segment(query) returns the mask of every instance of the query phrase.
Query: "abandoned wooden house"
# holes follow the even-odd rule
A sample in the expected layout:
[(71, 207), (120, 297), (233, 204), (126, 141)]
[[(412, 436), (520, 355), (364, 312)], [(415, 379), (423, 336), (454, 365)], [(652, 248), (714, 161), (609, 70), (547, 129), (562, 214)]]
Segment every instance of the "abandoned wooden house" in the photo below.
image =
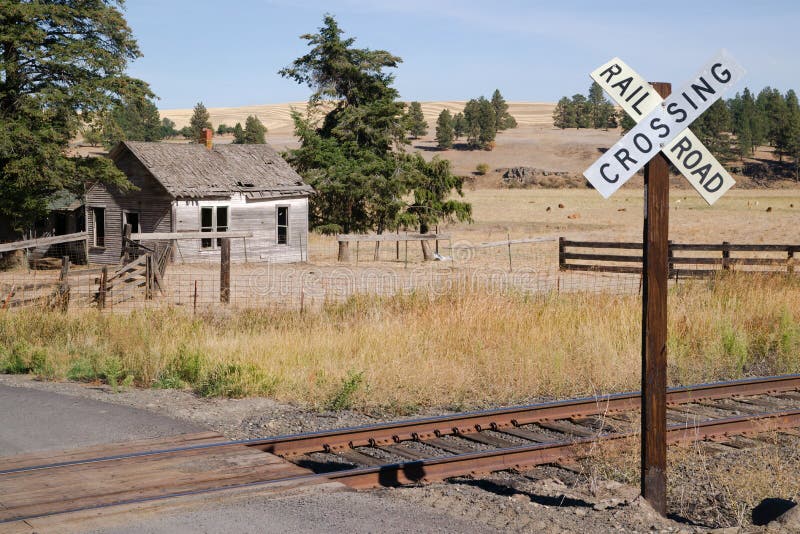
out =
[[(98, 183), (87, 187), (85, 207), (86, 227), (89, 237), (89, 256), (92, 263), (118, 264), (123, 253), (123, 232), (128, 223), (133, 233), (244, 232), (253, 236), (231, 240), (231, 258), (235, 261), (287, 263), (307, 260), (308, 198), (313, 191), (273, 148), (267, 144), (213, 146), (209, 135), (205, 144), (185, 144), (146, 142), (122, 142), (112, 149), (110, 156), (137, 189), (125, 191)], [(172, 261), (180, 263), (218, 262), (220, 257), (219, 239), (172, 239)]]

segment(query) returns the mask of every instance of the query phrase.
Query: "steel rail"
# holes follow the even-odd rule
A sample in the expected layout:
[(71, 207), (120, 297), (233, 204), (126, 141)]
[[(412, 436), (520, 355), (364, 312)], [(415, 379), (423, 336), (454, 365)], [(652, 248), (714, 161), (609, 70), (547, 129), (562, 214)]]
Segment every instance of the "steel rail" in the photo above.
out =
[[(455, 476), (529, 467), (576, 457), (585, 454), (586, 447), (599, 442), (613, 443), (638, 436), (635, 432), (601, 434), (595, 437), (517, 446), (482, 452), (474, 452), (414, 461), (382, 465), (377, 467), (356, 468), (326, 473), (302, 475), (278, 479), (225, 485), (217, 487), (130, 499), (122, 499), (117, 502), (83, 506), (70, 509), (0, 519), (0, 524), (21, 521), (62, 514), (96, 510), (118, 506), (141, 504), (174, 498), (196, 496), (231, 490), (262, 488), (291, 482), (338, 481), (354, 489), (365, 489), (444, 480)], [(800, 409), (724, 418), (693, 424), (675, 424), (668, 426), (667, 437), (670, 444), (723, 437), (728, 435), (780, 430), (800, 426)]]
[[(509, 469), (522, 469), (527, 467), (560, 461), (585, 454), (585, 447), (597, 443), (614, 442), (638, 436), (638, 432), (600, 434), (595, 437), (578, 438), (571, 440), (520, 446), (447, 456), (438, 458), (390, 464), (374, 467), (328, 473), (330, 479), (339, 481), (355, 489), (363, 489), (438, 481), (462, 475), (484, 473)], [(667, 440), (671, 444), (698, 441), (737, 434), (754, 433), (790, 428), (800, 426), (800, 410), (791, 410), (754, 415), (738, 416), (707, 421), (694, 424), (675, 424), (667, 426)]]
[[(404, 441), (429, 439), (443, 435), (470, 434), (489, 429), (499, 429), (546, 421), (639, 410), (640, 392), (630, 392), (503, 408), (408, 420), (265, 438), (246, 439), (162, 449), (8, 469), (0, 472), (0, 476), (28, 471), (57, 468), (83, 464), (115, 461), (154, 455), (180, 454), (186, 451), (241, 445), (283, 456), (292, 456), (320, 451), (333, 452), (359, 446), (380, 446)], [(761, 395), (800, 390), (800, 375), (783, 375), (668, 388), (667, 400), (669, 405), (742, 396)]]

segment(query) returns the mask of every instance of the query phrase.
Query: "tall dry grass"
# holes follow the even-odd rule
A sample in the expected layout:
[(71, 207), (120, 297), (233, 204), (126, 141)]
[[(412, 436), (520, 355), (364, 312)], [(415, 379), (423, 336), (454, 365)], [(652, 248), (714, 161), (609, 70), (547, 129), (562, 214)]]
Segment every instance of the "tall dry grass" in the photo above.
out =
[[(141, 311), (128, 314), (106, 314), (79, 310), (66, 314), (26, 311), (0, 313), (0, 371), (29, 372), (53, 379), (104, 380), (115, 386), (131, 382), (144, 387), (190, 387), (205, 395), (268, 395), (280, 400), (334, 408), (382, 409), (405, 414), (429, 406), (454, 409), (523, 402), (533, 398), (573, 396), (639, 388), (641, 301), (636, 297), (595, 294), (504, 295), (455, 290), (442, 295), (413, 294), (388, 298), (360, 297), (313, 312), (246, 310), (196, 316), (179, 309)], [(800, 366), (800, 283), (797, 279), (732, 276), (709, 282), (683, 283), (669, 293), (669, 374), (672, 384), (740, 377), (745, 375), (796, 372)]]

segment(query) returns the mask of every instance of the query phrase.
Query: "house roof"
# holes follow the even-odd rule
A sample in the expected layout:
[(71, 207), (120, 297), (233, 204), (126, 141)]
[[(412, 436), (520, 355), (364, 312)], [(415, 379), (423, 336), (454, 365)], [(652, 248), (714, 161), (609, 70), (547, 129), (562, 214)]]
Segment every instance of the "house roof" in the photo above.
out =
[(142, 163), (153, 176), (174, 198), (194, 198), (226, 196), (235, 193), (242, 193), (251, 198), (269, 198), (291, 196), (306, 196), (314, 191), (269, 144), (232, 145), (216, 145), (210, 150), (203, 145), (195, 143), (187, 144), (125, 141), (118, 144), (109, 154), (115, 162), (128, 151)]

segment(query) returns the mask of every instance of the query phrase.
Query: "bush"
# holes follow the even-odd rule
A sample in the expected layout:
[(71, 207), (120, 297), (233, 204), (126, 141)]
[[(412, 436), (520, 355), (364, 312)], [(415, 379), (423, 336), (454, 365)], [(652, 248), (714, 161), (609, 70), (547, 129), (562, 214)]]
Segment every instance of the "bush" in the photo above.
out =
[(363, 371), (361, 372), (350, 371), (347, 377), (343, 380), (341, 385), (328, 402), (328, 409), (335, 411), (350, 409), (353, 405), (353, 397), (364, 381)]
[(486, 175), (489, 170), (489, 165), (486, 163), (479, 163), (476, 167), (476, 171), (478, 175)]

